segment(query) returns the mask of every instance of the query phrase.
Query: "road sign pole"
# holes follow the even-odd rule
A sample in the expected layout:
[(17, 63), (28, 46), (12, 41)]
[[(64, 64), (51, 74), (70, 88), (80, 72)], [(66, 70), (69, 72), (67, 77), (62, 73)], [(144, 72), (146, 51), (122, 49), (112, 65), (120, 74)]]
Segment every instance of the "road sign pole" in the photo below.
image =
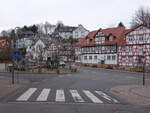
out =
[(14, 84), (14, 66), (13, 64), (12, 71), (12, 84)]
[(143, 86), (145, 86), (145, 64), (144, 62), (143, 69)]
[(144, 57), (143, 66), (143, 86), (145, 86), (145, 73), (146, 61), (146, 51), (143, 51), (143, 59)]

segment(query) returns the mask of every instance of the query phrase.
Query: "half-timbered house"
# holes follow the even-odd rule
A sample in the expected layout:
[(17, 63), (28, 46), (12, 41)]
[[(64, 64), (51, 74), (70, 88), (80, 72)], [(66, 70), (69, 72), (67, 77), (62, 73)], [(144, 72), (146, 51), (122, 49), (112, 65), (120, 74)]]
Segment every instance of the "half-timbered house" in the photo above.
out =
[(146, 64), (146, 66), (150, 67), (150, 28), (147, 27), (143, 25), (139, 25), (141, 26), (138, 26), (132, 29), (128, 30), (127, 29), (125, 33), (124, 34), (124, 40), (122, 42), (120, 47), (119, 48), (119, 65), (121, 66), (130, 67), (143, 66), (141, 65)]
[[(85, 63), (92, 64), (102, 63), (116, 65), (118, 64), (118, 53), (117, 55), (118, 50), (118, 46), (121, 40), (123, 32), (125, 31), (125, 28), (123, 27), (117, 27), (115, 28), (101, 29), (94, 31), (90, 32), (84, 39), (80, 40), (79, 41), (77, 44), (78, 46), (78, 51), (82, 51), (79, 53), (81, 54), (77, 56), (81, 58), (80, 59), (81, 63)], [(80, 44), (80, 48), (79, 50), (79, 46)], [(80, 42), (81, 40), (83, 42)]]

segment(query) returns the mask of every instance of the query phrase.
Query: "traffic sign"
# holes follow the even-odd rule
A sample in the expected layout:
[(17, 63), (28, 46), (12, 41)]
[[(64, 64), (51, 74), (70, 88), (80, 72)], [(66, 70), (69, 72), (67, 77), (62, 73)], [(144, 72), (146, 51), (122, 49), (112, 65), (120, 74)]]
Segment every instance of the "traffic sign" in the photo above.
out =
[(13, 56), (13, 60), (15, 60), (19, 61), (20, 60), (22, 56), (22, 52), (19, 50), (15, 50), (13, 53), (12, 58)]

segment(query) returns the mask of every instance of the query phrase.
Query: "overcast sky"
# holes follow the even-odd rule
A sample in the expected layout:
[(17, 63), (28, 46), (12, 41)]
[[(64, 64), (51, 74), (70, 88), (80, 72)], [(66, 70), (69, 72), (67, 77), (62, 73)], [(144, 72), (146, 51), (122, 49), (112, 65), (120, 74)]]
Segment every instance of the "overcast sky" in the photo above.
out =
[(4, 29), (6, 29), (13, 28), (17, 26), (31, 25), (33, 24), (42, 23), (46, 21), (50, 22), (52, 24), (56, 24), (60, 19), (66, 25), (73, 25), (77, 26), (79, 24), (83, 24), (86, 28), (90, 30), (94, 30), (99, 28), (103, 28), (115, 26), (121, 21), (127, 26), (128, 26), (132, 16), (138, 8), (142, 6), (146, 7), (150, 7), (150, 0), (0, 0), (0, 31)]

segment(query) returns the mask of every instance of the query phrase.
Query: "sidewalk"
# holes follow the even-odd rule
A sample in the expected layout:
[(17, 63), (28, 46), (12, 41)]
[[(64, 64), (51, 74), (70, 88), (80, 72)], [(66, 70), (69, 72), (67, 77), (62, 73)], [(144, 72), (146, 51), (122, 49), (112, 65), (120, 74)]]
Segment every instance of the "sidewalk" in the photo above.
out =
[(144, 105), (150, 105), (150, 86), (144, 86), (146, 87), (139, 85), (128, 85), (126, 86), (117, 86), (110, 89), (112, 90), (110, 90), (112, 94), (113, 94), (128, 102), (133, 104)]
[(22, 86), (28, 83), (27, 81), (22, 80), (21, 79), (19, 83), (15, 83), (13, 86), (10, 79), (1, 79), (0, 77), (0, 103), (3, 99), (7, 98), (7, 96), (11, 94), (11, 93), (15, 91)]

